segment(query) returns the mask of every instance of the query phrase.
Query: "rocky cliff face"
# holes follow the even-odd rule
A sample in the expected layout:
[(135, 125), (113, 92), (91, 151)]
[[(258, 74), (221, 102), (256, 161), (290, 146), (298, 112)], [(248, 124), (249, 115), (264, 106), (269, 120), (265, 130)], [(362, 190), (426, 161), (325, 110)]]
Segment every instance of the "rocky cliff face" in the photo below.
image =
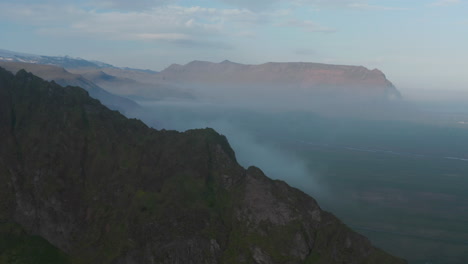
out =
[[(403, 263), (405, 262), (374, 248), (366, 238), (352, 231), (331, 214), (322, 210), (314, 199), (280, 181), (269, 180), (259, 168), (251, 167), (246, 170), (237, 164), (234, 153), (225, 137), (210, 129), (188, 131), (184, 133), (150, 129), (140, 121), (128, 119), (117, 112), (108, 110), (80, 88), (59, 86), (22, 71), (14, 75), (0, 68), (0, 182), (0, 242), (7, 237), (20, 237), (29, 243), (36, 235), (52, 244), (42, 241), (40, 246), (52, 252), (53, 260), (43, 262), (31, 260), (35, 254), (23, 259), (18, 252), (31, 252), (23, 248), (19, 250), (0, 243), (0, 264), (14, 258), (19, 263), (217, 263)], [(2, 228), (6, 225), (16, 228)]]
[(361, 66), (331, 65), (327, 64), (295, 62), (291, 63), (268, 63), (257, 65), (247, 65), (224, 61), (220, 63), (215, 63), (200, 61), (194, 61), (184, 65), (175, 64), (160, 72), (159, 76), (162, 80), (190, 86), (224, 86), (228, 84), (234, 87), (249, 86), (247, 87), (269, 86), (269, 91), (273, 91), (278, 87), (291, 93), (312, 92), (326, 93), (331, 92), (347, 96), (372, 97), (370, 98), (380, 97), (389, 99), (402, 98), (399, 92), (380, 70), (370, 70)]

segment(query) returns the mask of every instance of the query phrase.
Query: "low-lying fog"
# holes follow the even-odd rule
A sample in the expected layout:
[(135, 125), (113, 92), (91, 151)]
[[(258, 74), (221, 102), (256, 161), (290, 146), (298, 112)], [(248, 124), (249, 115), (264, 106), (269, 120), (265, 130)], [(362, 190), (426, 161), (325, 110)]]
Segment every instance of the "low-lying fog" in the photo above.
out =
[(259, 167), (271, 178), (285, 180), (291, 185), (311, 194), (324, 193), (323, 187), (319, 188), (313, 176), (314, 172), (310, 170), (299, 156), (286, 152), (279, 146), (272, 144), (270, 137), (280, 136), (284, 132), (280, 127), (284, 125), (281, 120), (267, 120), (264, 115), (273, 117), (281, 112), (268, 112), (264, 110), (242, 109), (234, 106), (196, 102), (139, 102), (145, 107), (146, 112), (139, 116), (148, 124), (158, 129), (170, 129), (184, 131), (189, 129), (210, 127), (227, 137), (232, 147), (235, 151), (238, 162), (246, 168), (253, 165)]
[[(367, 149), (390, 153), (408, 153), (416, 155), (426, 155), (436, 157), (456, 157), (462, 159), (468, 158), (468, 154), (463, 147), (468, 147), (468, 143), (460, 143), (453, 138), (459, 139), (468, 120), (468, 104), (463, 104), (463, 98), (459, 98), (456, 104), (452, 101), (435, 102), (436, 96), (424, 98), (420, 100), (383, 100), (362, 100), (358, 98), (347, 101), (341, 96), (316, 97), (303, 95), (295, 98), (290, 94), (284, 94), (275, 97), (272, 93), (262, 97), (257, 89), (256, 94), (249, 93), (242, 99), (242, 93), (222, 93), (218, 91), (218, 95), (195, 100), (139, 101), (145, 109), (130, 115), (141, 119), (149, 125), (158, 129), (169, 129), (184, 131), (189, 129), (210, 127), (227, 137), (236, 154), (239, 163), (245, 167), (253, 165), (261, 168), (269, 177), (283, 180), (319, 199), (328, 192), (326, 180), (317, 178), (318, 172), (308, 163), (307, 158), (284, 146), (298, 143), (319, 144), (358, 150)], [(444, 138), (448, 140), (439, 141)]]
[[(322, 97), (318, 100), (303, 96), (294, 103), (294, 98), (289, 95), (282, 98), (251, 96), (241, 99), (238, 95), (217, 100), (213, 98), (193, 100), (142, 101), (143, 110), (131, 114), (157, 129), (172, 129), (180, 131), (196, 128), (210, 127), (227, 136), (240, 164), (245, 167), (254, 165), (260, 168), (271, 178), (283, 180), (316, 198), (322, 207), (333, 212), (353, 228), (369, 237), (378, 246), (392, 253), (406, 258), (412, 263), (423, 263), (428, 262), (461, 264), (468, 256), (468, 246), (462, 238), (468, 236), (467, 226), (456, 227), (461, 219), (468, 219), (468, 199), (466, 192), (468, 185), (468, 102), (467, 98), (459, 97), (454, 100), (435, 100), (438, 96), (398, 101), (345, 102)], [(404, 246), (417, 243), (417, 247)], [(452, 261), (440, 262), (450, 257)], [(442, 249), (435, 253), (434, 248)]]

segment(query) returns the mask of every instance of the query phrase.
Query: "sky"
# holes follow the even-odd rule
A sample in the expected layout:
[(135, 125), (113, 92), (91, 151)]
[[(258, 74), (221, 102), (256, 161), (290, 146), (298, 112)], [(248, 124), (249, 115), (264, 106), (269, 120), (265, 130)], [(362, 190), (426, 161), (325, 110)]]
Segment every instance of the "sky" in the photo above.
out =
[(248, 0), (129, 0), (0, 0), (0, 49), (43, 55), (58, 56), (67, 55), (106, 62), (117, 66), (161, 70), (174, 63), (184, 64), (194, 60), (203, 60), (217, 62), (227, 59), (238, 63), (257, 64), (273, 61), (278, 62), (298, 61), (337, 64), (358, 65), (382, 70), (397, 87), (443, 91), (447, 89), (468, 91), (468, 0)]

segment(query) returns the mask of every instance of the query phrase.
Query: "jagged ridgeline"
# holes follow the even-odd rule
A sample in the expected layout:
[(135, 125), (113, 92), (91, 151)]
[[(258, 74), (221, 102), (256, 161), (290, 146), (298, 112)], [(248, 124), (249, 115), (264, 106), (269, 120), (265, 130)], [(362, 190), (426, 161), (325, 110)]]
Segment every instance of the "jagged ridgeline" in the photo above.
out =
[(373, 247), (366, 238), (352, 231), (331, 214), (321, 210), (314, 199), (280, 181), (269, 180), (258, 168), (252, 167), (246, 170), (236, 163), (235, 155), (225, 137), (210, 129), (191, 130), (183, 133), (151, 129), (138, 120), (127, 119), (116, 111), (111, 111), (89, 96), (85, 90), (75, 87), (62, 87), (20, 70), (15, 76), (0, 67), (0, 263), (269, 263), (405, 263)]

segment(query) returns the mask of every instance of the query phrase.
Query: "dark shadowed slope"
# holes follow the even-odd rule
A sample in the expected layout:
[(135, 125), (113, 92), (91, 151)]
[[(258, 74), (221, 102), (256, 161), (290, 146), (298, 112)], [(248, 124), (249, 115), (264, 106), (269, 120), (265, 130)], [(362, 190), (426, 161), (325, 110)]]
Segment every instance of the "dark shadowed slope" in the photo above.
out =
[(108, 107), (114, 110), (118, 110), (124, 113), (131, 111), (139, 107), (139, 105), (132, 100), (110, 93), (96, 85), (96, 84), (86, 79), (82, 76), (77, 74), (72, 74), (63, 68), (55, 66), (30, 63), (16, 62), (0, 61), (0, 66), (3, 67), (13, 73), (15, 73), (22, 69), (24, 69), (46, 80), (54, 81), (62, 86), (78, 86), (88, 91), (91, 96), (99, 100)]
[[(366, 238), (352, 231), (331, 214), (321, 210), (314, 199), (280, 181), (272, 181), (254, 166), (246, 170), (237, 164), (234, 153), (225, 138), (211, 129), (193, 130), (183, 133), (150, 129), (140, 121), (128, 119), (115, 111), (111, 111), (92, 98), (81, 88), (63, 87), (47, 82), (22, 70), (15, 76), (0, 68), (0, 183), (0, 224), (16, 227), (0, 232), (3, 237), (15, 234), (29, 243), (38, 235), (66, 253), (68, 258), (42, 240), (37, 243), (51, 251), (55, 263), (197, 263), (405, 263), (400, 260), (374, 248)], [(9, 249), (9, 256), (28, 251)], [(19, 228), (14, 223), (19, 224), (28, 233), (15, 232)], [(8, 263), (2, 255), (0, 262)]]

